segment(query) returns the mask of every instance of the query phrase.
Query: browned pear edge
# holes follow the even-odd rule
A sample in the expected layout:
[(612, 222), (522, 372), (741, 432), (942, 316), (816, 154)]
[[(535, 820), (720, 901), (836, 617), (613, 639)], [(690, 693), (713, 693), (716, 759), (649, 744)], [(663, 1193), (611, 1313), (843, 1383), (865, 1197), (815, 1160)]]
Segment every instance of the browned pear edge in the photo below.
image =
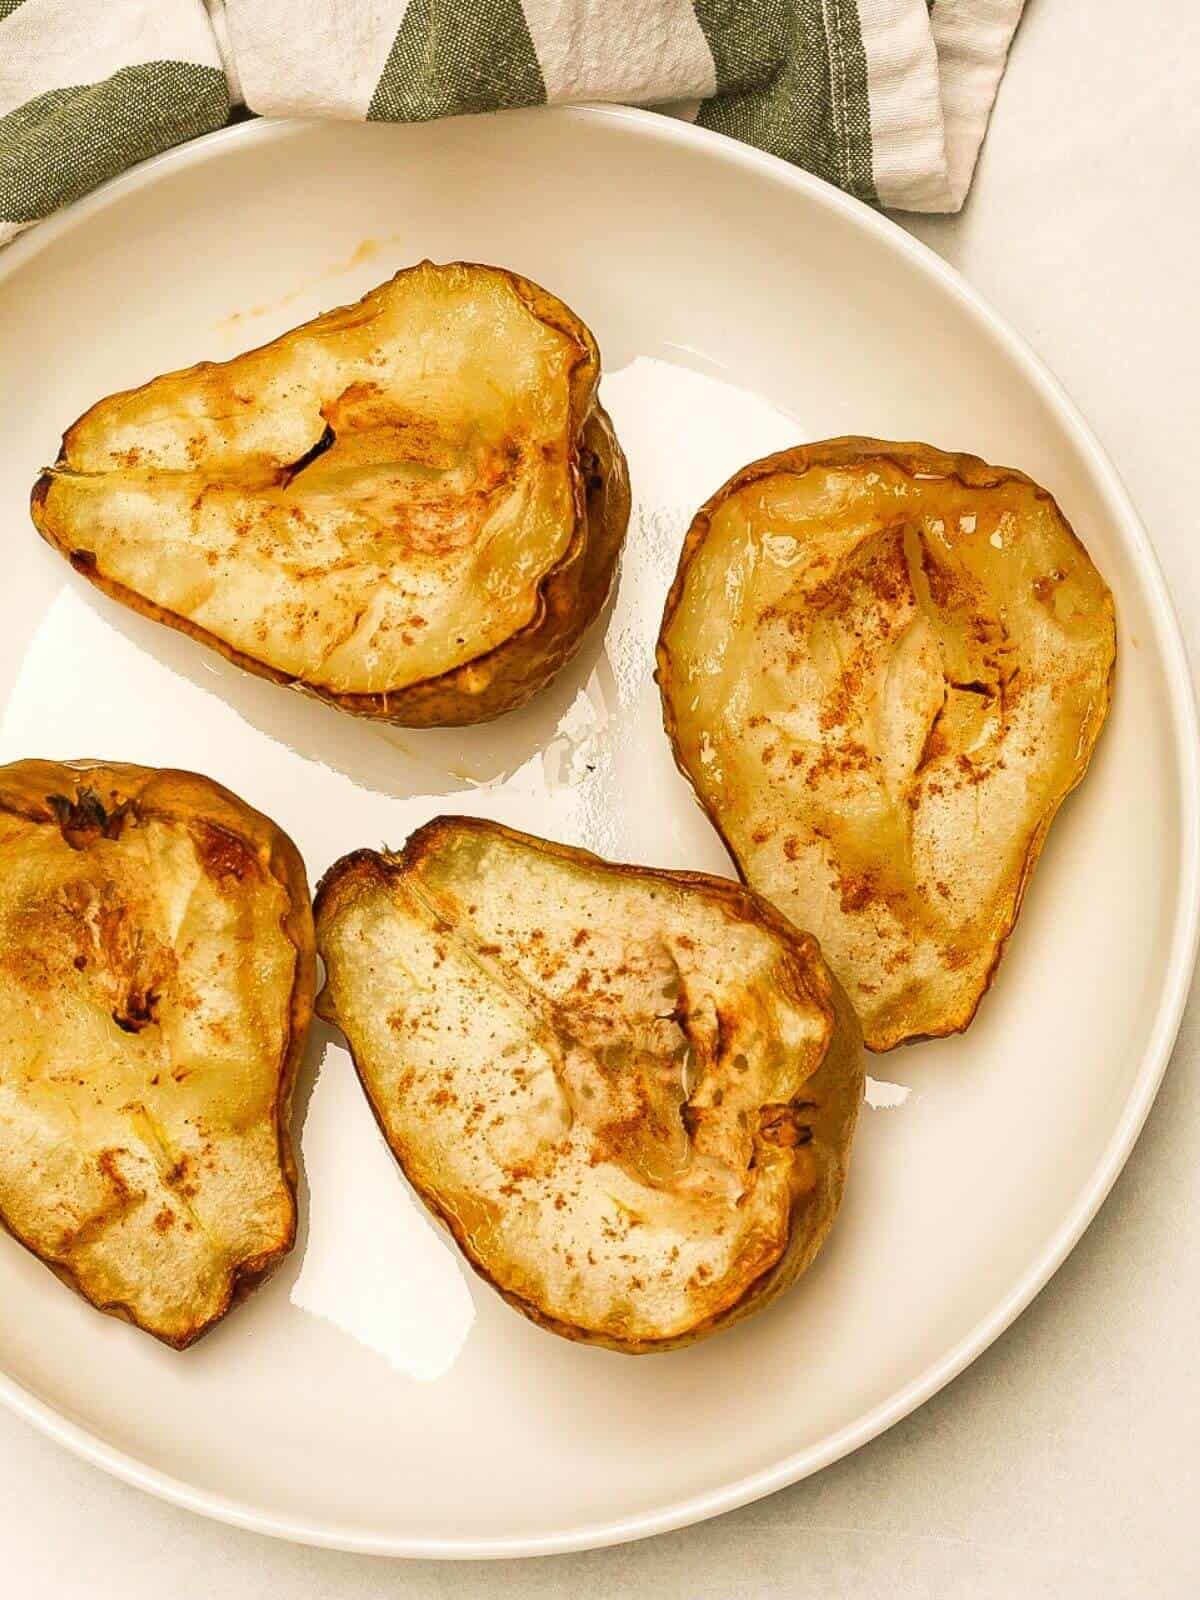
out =
[[(560, 560), (540, 579), (533, 618), (500, 645), (451, 670), (395, 690), (372, 693), (340, 693), (287, 674), (233, 646), (190, 619), (160, 605), (100, 571), (93, 552), (77, 549), (51, 526), (44, 509), (54, 470), (43, 472), (31, 491), (31, 516), (39, 534), (100, 591), (134, 611), (189, 636), (250, 673), (299, 690), (355, 715), (409, 727), (459, 726), (488, 721), (521, 705), (553, 678), (574, 655), (611, 591), (632, 505), (627, 465), (609, 418), (596, 397), (601, 358), (590, 330), (565, 304), (534, 282), (507, 270), (478, 263), (456, 262), (456, 266), (492, 273), (507, 281), (535, 317), (568, 337), (576, 346), (570, 385), (571, 471), (576, 518), (573, 534)], [(110, 394), (83, 414), (65, 433), (56, 466), (65, 464), (70, 434), (97, 408), (118, 396)], [(266, 351), (294, 336), (298, 327), (257, 348)], [(397, 279), (432, 263), (425, 262), (395, 274)], [(195, 373), (211, 363), (198, 363), (182, 373)], [(119, 394), (137, 394), (156, 380)]]
[[(474, 1250), (467, 1231), (410, 1172), (347, 1037), (346, 1045), (381, 1132), (411, 1187), (451, 1234), (475, 1272), (511, 1306), (535, 1324), (572, 1341), (633, 1355), (671, 1351), (724, 1329), (765, 1306), (806, 1271), (822, 1247), (840, 1206), (864, 1083), (860, 1029), (854, 1010), (821, 956), (816, 940), (792, 926), (777, 910), (745, 885), (706, 874), (615, 863), (586, 850), (548, 841), (482, 818), (439, 815), (415, 831), (398, 854), (358, 848), (333, 863), (319, 882), (314, 904), (319, 944), (322, 919), (353, 899), (360, 885), (386, 883), (411, 871), (450, 834), (472, 832), (504, 838), (552, 858), (608, 874), (658, 882), (699, 893), (729, 908), (739, 919), (762, 927), (779, 940), (787, 954), (789, 975), (798, 991), (820, 1008), (826, 1023), (826, 1054), (808, 1084), (821, 1075), (843, 1083), (842, 1093), (828, 1095), (824, 1116), (815, 1119), (813, 1143), (821, 1146), (825, 1156), (818, 1187), (798, 1202), (789, 1221), (787, 1246), (777, 1260), (731, 1306), (678, 1335), (660, 1340), (623, 1340), (546, 1315), (534, 1302), (499, 1285)], [(317, 1000), (317, 1013), (339, 1027), (324, 990)]]
[[(655, 680), (659, 686), (665, 729), (676, 764), (720, 838), (743, 882), (747, 881), (744, 868), (714, 809), (702, 798), (682, 757), (668, 687), (673, 668), (665, 637), (680, 602), (690, 566), (702, 546), (714, 514), (727, 499), (749, 485), (780, 473), (802, 475), (814, 467), (859, 467), (874, 462), (888, 462), (911, 477), (952, 478), (968, 488), (991, 489), (1010, 481), (1028, 485), (1050, 506), (1090, 566), (1095, 569), (1088, 552), (1051, 494), (1018, 469), (993, 466), (972, 454), (947, 452), (921, 442), (896, 442), (856, 436), (844, 436), (781, 450), (748, 464), (732, 476), (697, 512), (685, 536), (676, 573), (667, 595), (657, 643)], [(1073, 781), (1046, 812), (1032, 836), (1021, 869), (1006, 926), (997, 941), (994, 958), (966, 1012), (948, 1019), (943, 1027), (926, 1032), (863, 1040), (868, 1051), (881, 1054), (900, 1046), (962, 1033), (969, 1027), (985, 994), (991, 988), (1048, 832), (1061, 804), (1085, 776), (1111, 703), (1116, 673), (1115, 630), (1114, 653), (1100, 706)], [(1107, 588), (1109, 611), (1113, 611), (1112, 595)]]
[(290, 1129), (292, 1095), (313, 1012), (316, 983), (315, 938), (306, 868), (293, 841), (275, 824), (216, 781), (189, 771), (85, 760), (68, 762), (24, 760), (0, 768), (0, 811), (59, 828), (58, 817), (48, 797), (75, 792), (81, 784), (139, 812), (185, 823), (193, 818), (217, 824), (248, 844), (287, 893), (288, 906), (280, 924), (296, 955), (287, 1034), (282, 1049), (273, 1108), (279, 1163), (290, 1199), (288, 1226), (276, 1245), (232, 1267), (220, 1309), (206, 1321), (174, 1339), (151, 1328), (125, 1302), (98, 1303), (90, 1298), (71, 1269), (43, 1257), (0, 1211), (0, 1226), (46, 1265), (73, 1290), (99, 1310), (133, 1324), (175, 1350), (186, 1349), (209, 1331), (271, 1274), (294, 1245), (297, 1219), (297, 1168)]

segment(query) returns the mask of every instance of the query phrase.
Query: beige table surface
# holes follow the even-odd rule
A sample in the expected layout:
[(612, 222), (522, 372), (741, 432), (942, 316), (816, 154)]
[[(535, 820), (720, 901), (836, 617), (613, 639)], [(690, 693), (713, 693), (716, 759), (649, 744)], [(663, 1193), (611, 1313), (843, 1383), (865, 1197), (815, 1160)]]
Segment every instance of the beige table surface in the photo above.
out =
[[(410, 1597), (708, 1597), (1060, 1597), (1070, 1600), (1200, 1595), (1200, 1367), (1196, 1350), (1200, 1292), (1200, 1004), (1194, 996), (1170, 1073), (1135, 1154), (1093, 1227), (1058, 1276), (1015, 1326), (949, 1389), (874, 1444), (810, 1481), (714, 1522), (619, 1550), (506, 1564), (396, 1563), (291, 1547), (208, 1522), (139, 1494), (67, 1455), (7, 1412), (0, 1414), (0, 1592), (14, 1600), (83, 1596), (129, 1600), (251, 1600), (265, 1596)], [(1030, 0), (968, 207), (960, 218), (917, 222), (912, 229), (959, 268), (1028, 338), (1061, 377), (1114, 457), (1149, 527), (1188, 632), (1200, 622), (1200, 13), (1193, 0)]]

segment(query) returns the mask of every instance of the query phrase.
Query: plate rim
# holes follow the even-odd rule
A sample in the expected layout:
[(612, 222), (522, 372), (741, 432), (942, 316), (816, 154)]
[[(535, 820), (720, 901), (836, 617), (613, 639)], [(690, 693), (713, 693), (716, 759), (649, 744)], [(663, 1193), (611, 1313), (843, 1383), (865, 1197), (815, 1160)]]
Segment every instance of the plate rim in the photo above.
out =
[[(887, 217), (808, 172), (735, 139), (658, 112), (620, 105), (585, 103), (484, 114), (505, 117), (547, 116), (624, 122), (645, 138), (694, 147), (710, 160), (738, 165), (784, 183), (817, 205), (841, 213), (946, 291), (1004, 347), (1069, 432), (1126, 540), (1150, 609), (1167, 676), (1170, 726), (1179, 764), (1181, 863), (1169, 954), (1164, 964), (1158, 1014), (1132, 1089), (1095, 1169), (1036, 1257), (997, 1304), (961, 1340), (883, 1402), (818, 1443), (722, 1486), (633, 1515), (546, 1535), (460, 1539), (376, 1535), (313, 1520), (276, 1516), (246, 1502), (195, 1487), (116, 1448), (0, 1371), (0, 1402), (72, 1453), (160, 1499), (232, 1526), (304, 1544), (356, 1553), (412, 1558), (474, 1560), (548, 1555), (603, 1547), (670, 1531), (731, 1511), (812, 1475), (879, 1436), (946, 1386), (1002, 1334), (1046, 1285), (1084, 1234), (1126, 1163), (1158, 1092), (1182, 1021), (1200, 940), (1200, 720), (1183, 634), (1157, 555), (1117, 470), (1067, 391), (1026, 340), (947, 261)], [(285, 139), (312, 129), (312, 121), (257, 119), (228, 126), (158, 155), (107, 182), (14, 240), (0, 255), (0, 285), (55, 240), (165, 174), (220, 157), (229, 145)]]

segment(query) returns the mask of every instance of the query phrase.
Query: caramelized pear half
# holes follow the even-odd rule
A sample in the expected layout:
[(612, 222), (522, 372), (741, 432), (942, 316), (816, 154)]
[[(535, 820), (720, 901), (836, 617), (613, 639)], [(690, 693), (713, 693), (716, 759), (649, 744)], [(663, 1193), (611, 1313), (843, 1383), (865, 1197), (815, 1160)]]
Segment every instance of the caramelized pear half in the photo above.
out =
[(515, 274), (481, 265), (425, 263), (402, 272), (354, 305), (329, 312), (260, 348), (219, 364), (203, 363), (98, 402), (66, 432), (58, 462), (33, 488), (32, 515), (41, 534), (96, 586), (135, 610), (196, 638), (252, 672), (303, 689), (356, 714), (415, 726), (480, 722), (520, 705), (554, 676), (575, 650), (609, 593), (630, 509), (625, 461), (597, 396), (601, 358), (589, 329), (560, 300)]
[(866, 1044), (874, 1051), (967, 1028), (996, 969), (1050, 824), (1084, 774), (1108, 710), (1116, 651), (1113, 602), (1108, 588), (1051, 496), (1019, 472), (920, 445), (848, 438), (785, 451), (743, 468), (699, 511), (688, 533), (661, 627), (657, 673), (675, 757), (729, 848), (744, 879), (817, 940), (861, 1017)]
[(412, 1186), (449, 1228), (472, 1265), (527, 1317), (568, 1338), (633, 1353), (671, 1349), (731, 1325), (791, 1285), (815, 1257), (838, 1210), (863, 1083), (858, 1025), (814, 944), (746, 889), (724, 879), (622, 866), (475, 819), (439, 818), (417, 832), (398, 856), (358, 851), (331, 867), (318, 892), (316, 926), (328, 981), (318, 1007), (341, 1027), (382, 1130)]
[(84, 1298), (180, 1349), (193, 1342), (274, 1269), (294, 1240), (296, 1170), (288, 1129), (291, 1086), (310, 1020), (316, 973), (312, 921), (304, 868), (294, 846), (278, 828), (219, 785), (193, 774), (128, 766), (28, 761), (0, 768), (0, 1222)]

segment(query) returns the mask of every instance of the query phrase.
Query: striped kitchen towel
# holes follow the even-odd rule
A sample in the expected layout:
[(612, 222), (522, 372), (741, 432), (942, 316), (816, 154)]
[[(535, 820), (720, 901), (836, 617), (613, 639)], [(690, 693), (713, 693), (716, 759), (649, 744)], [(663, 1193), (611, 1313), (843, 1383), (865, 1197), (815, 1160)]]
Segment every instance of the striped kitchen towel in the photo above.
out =
[(0, 242), (145, 157), (223, 125), (238, 103), (261, 115), (412, 121), (515, 106), (597, 100), (660, 106), (790, 160), (874, 204), (923, 211), (956, 211), (966, 193), (1023, 0), (0, 0)]

